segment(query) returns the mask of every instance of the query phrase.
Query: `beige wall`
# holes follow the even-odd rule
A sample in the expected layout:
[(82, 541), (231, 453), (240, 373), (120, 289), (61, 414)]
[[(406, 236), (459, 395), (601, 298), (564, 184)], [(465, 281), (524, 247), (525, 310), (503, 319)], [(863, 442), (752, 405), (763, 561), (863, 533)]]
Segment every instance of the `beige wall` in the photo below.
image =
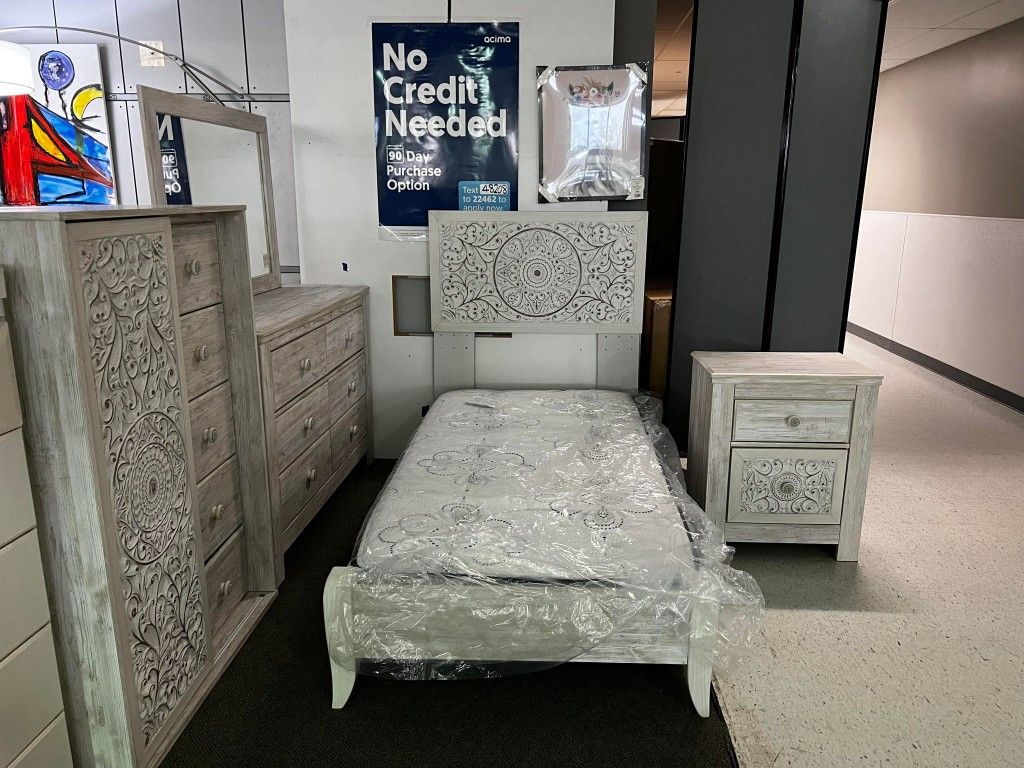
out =
[(879, 83), (864, 202), (864, 209), (988, 217), (1024, 218), (1024, 18), (882, 73)]

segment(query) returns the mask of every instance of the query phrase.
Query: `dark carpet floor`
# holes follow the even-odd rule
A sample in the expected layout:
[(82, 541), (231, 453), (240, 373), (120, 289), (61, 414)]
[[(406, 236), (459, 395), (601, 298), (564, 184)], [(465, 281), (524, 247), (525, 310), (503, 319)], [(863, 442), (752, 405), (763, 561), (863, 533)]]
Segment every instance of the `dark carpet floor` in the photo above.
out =
[(273, 605), (176, 743), (163, 765), (167, 768), (219, 766), (304, 766), (487, 767), (554, 766), (601, 768), (608, 766), (692, 766), (696, 768), (730, 768), (735, 765), (725, 724), (716, 707), (709, 719), (698, 718), (687, 695), (682, 667), (646, 665), (566, 664), (541, 672), (498, 679), (445, 682), (408, 682), (359, 677), (346, 708), (332, 711), (322, 612), (322, 589), (331, 567), (347, 563), (363, 519), (394, 463), (379, 461), (356, 469), (286, 555), (286, 579)]

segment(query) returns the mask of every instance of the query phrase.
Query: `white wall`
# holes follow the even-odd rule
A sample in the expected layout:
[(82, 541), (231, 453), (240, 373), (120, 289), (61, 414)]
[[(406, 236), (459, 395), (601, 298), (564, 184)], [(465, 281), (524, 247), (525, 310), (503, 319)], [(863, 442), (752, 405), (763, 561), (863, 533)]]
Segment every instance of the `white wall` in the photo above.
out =
[[(371, 21), (446, 21), (447, 0), (361, 0), (342, 3), (319, 0), (285, 0), (285, 8), (301, 262), (303, 281), (370, 285), (370, 347), (376, 452), (384, 457), (397, 456), (421, 418), (421, 409), (432, 401), (432, 339), (428, 337), (397, 337), (393, 335), (391, 276), (428, 274), (426, 243), (382, 241), (378, 238), (373, 123)], [(536, 65), (612, 63), (615, 0), (452, 0), (452, 21), (505, 20), (520, 23), (519, 209), (536, 209), (538, 142), (535, 73)], [(575, 206), (575, 210), (605, 209), (605, 203), (588, 206)], [(539, 353), (530, 364), (542, 365)]]
[(1024, 220), (962, 216), (863, 211), (848, 320), (853, 323), (1016, 394), (1024, 395)]

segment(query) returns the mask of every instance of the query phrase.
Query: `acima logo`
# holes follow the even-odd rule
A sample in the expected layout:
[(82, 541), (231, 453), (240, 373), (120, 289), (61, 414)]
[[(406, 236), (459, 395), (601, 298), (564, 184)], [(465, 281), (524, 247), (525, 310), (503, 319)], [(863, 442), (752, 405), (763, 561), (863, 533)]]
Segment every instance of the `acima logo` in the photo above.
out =
[(512, 38), (509, 36), (487, 36), (483, 39), (485, 43), (508, 43), (512, 42)]

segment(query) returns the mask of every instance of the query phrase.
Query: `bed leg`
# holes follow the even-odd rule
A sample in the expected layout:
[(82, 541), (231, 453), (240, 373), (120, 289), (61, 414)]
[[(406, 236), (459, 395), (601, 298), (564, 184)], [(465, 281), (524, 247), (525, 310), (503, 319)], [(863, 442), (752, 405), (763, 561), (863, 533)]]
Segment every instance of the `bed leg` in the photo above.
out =
[(337, 709), (343, 708), (353, 690), (356, 674), (356, 662), (352, 640), (351, 626), (352, 612), (352, 583), (357, 569), (346, 567), (335, 567), (331, 572), (325, 585), (323, 600), (328, 651), (332, 682), (332, 708)]
[(687, 679), (689, 692), (695, 708), (701, 717), (708, 717), (710, 713), (710, 699), (713, 668), (713, 653), (719, 609), (717, 605), (708, 601), (698, 600), (691, 609), (687, 667)]

